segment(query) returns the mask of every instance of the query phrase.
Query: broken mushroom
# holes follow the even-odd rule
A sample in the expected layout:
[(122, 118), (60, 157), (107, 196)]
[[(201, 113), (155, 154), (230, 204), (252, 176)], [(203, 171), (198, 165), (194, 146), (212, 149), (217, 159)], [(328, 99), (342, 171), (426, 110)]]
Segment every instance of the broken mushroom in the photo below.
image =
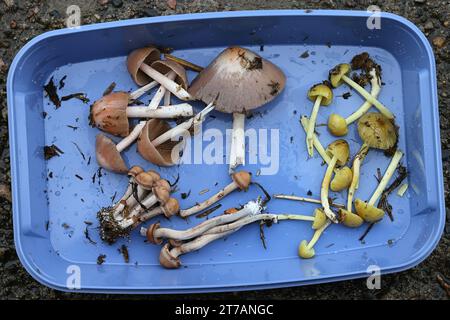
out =
[(313, 236), (311, 240), (308, 242), (305, 240), (301, 241), (298, 251), (299, 256), (305, 259), (307, 259), (311, 258), (315, 256), (315, 253), (314, 246), (317, 242), (325, 229), (331, 224), (330, 220), (327, 220), (320, 228), (315, 231)]

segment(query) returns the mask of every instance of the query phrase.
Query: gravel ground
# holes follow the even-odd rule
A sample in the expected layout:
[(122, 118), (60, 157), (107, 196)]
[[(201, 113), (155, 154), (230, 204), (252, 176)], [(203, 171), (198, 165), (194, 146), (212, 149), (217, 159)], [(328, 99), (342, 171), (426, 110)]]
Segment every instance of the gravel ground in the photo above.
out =
[[(438, 273), (450, 278), (450, 199), (448, 188), (450, 181), (450, 138), (449, 67), (450, 59), (448, 42), (450, 41), (449, 26), (450, 1), (428, 1), (424, 0), (406, 1), (385, 0), (381, 1), (336, 1), (238, 0), (231, 1), (209, 0), (179, 0), (174, 11), (165, 1), (143, 0), (128, 1), (116, 0), (81, 1), (33, 0), (0, 0), (1, 31), (0, 36), (0, 99), (1, 106), (0, 125), (0, 299), (91, 299), (118, 298), (122, 296), (87, 295), (62, 293), (42, 286), (30, 277), (21, 265), (14, 249), (10, 198), (10, 182), (6, 95), (6, 76), (8, 67), (17, 51), (31, 38), (46, 31), (63, 27), (66, 7), (71, 4), (79, 4), (82, 14), (82, 23), (87, 24), (105, 21), (182, 13), (251, 9), (302, 9), (315, 8), (365, 10), (371, 4), (377, 5), (383, 10), (401, 15), (416, 23), (429, 39), (434, 49), (437, 61), (440, 119), (444, 168), (447, 217), (446, 229), (438, 246), (428, 259), (416, 267), (405, 272), (392, 275), (387, 275), (382, 278), (382, 289), (374, 293), (366, 289), (365, 280), (358, 280), (304, 287), (259, 291), (191, 295), (189, 298), (230, 299), (236, 298), (255, 299), (362, 299), (448, 299), (447, 294), (437, 281)], [(131, 298), (144, 298), (141, 296), (131, 296)], [(172, 296), (180, 299), (186, 296)], [(162, 297), (147, 297), (155, 299)]]

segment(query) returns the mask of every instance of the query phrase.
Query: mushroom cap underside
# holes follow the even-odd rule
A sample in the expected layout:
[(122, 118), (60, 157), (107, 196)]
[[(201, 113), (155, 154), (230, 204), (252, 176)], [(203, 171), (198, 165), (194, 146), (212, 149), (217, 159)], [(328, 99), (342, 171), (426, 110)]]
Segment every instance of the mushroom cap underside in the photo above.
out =
[(102, 134), (98, 134), (96, 137), (96, 158), (99, 165), (104, 168), (111, 171), (119, 173), (128, 173), (128, 168), (125, 163), (121, 155), (118, 151), (114, 142), (109, 138)]
[(350, 72), (351, 68), (350, 64), (343, 63), (338, 65), (331, 70), (330, 69), (329, 76), (329, 80), (334, 88), (336, 88), (340, 86), (343, 82), (342, 77)]
[(129, 100), (129, 93), (125, 92), (113, 92), (96, 101), (92, 106), (90, 113), (91, 120), (95, 125), (99, 129), (114, 135), (125, 137), (129, 134), (129, 123), (126, 111)]
[(175, 72), (176, 76), (174, 80), (176, 83), (182, 86), (182, 88), (187, 89), (188, 87), (188, 81), (185, 69), (179, 64), (173, 61), (169, 60), (158, 60), (154, 62), (153, 62), (151, 66), (151, 67), (162, 74), (165, 74), (171, 71)]
[(245, 171), (240, 171), (232, 174), (232, 176), (231, 176), (233, 180), (237, 185), (240, 189), (246, 191), (248, 188), (251, 182), (251, 175), (249, 172)]
[(174, 215), (178, 213), (180, 209), (178, 200), (174, 198), (170, 198), (165, 204), (166, 205), (162, 206), (163, 214), (167, 217), (165, 218), (169, 218)]
[(162, 266), (169, 269), (175, 269), (180, 267), (181, 265), (180, 259), (177, 257), (172, 256), (170, 253), (170, 248), (168, 243), (162, 247), (159, 258), (159, 261)]
[(342, 166), (348, 161), (350, 155), (350, 151), (348, 143), (344, 140), (342, 139), (338, 139), (329, 144), (327, 148), (326, 147), (326, 152), (332, 157), (337, 157), (337, 165)]
[(161, 55), (160, 51), (156, 47), (152, 46), (145, 47), (134, 50), (128, 55), (127, 60), (127, 68), (133, 80), (140, 86), (145, 85), (151, 81), (150, 77), (142, 71), (140, 69), (141, 65), (144, 63), (150, 66), (153, 62), (160, 59)]

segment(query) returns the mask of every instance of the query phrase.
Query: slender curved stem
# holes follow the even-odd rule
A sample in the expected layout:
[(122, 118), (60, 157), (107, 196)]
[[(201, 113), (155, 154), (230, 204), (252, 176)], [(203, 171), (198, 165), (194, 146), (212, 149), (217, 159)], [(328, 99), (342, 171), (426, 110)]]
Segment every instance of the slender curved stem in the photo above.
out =
[[(326, 152), (326, 151), (315, 133), (313, 132), (312, 138), (313, 140), (313, 145), (326, 163), (329, 164), (331, 160), (331, 158)], [(310, 121), (306, 116), (302, 116), (300, 121), (306, 133), (309, 125)]]
[[(318, 204), (322, 204), (321, 200), (317, 199), (303, 197), (291, 195), (276, 194), (272, 196), (278, 199), (282, 199), (298, 201), (307, 202)], [(330, 204), (332, 206), (338, 208), (345, 208), (345, 205), (332, 202), (334, 203)]]
[(335, 223), (338, 223), (336, 216), (333, 211), (331, 211), (328, 197), (329, 187), (334, 168), (336, 164), (337, 160), (337, 156), (333, 156), (327, 168), (321, 187), (321, 199), (322, 205), (324, 209), (324, 212), (330, 220), (331, 220)]
[[(157, 91), (154, 96), (151, 100), (148, 106), (149, 109), (156, 109), (159, 105), (165, 94), (168, 90), (163, 86), (161, 85), (159, 89)], [(173, 81), (176, 77), (176, 73), (174, 71), (171, 71), (167, 74), (167, 78)]]
[(309, 156), (312, 157), (313, 155), (313, 137), (315, 126), (316, 121), (319, 109), (321, 104), (322, 98), (322, 96), (318, 96), (315, 101), (314, 104), (312, 111), (307, 129), (306, 140), (307, 148)]
[(133, 129), (128, 136), (123, 139), (116, 145), (116, 149), (117, 149), (119, 153), (121, 152), (134, 142), (138, 137), (140, 133), (144, 127), (146, 123), (146, 121), (140, 121)]
[(352, 169), (353, 174), (352, 179), (352, 181), (349, 188), (347, 202), (347, 210), (352, 213), (352, 208), (353, 198), (358, 185), (360, 174), (360, 170), (361, 164), (367, 154), (369, 150), (369, 147), (364, 143), (361, 147), (354, 159)]
[(316, 244), (324, 230), (331, 224), (331, 222), (330, 220), (326, 220), (328, 221), (320, 228), (315, 231), (313, 236), (311, 240), (308, 242), (307, 247), (308, 250), (312, 248)]

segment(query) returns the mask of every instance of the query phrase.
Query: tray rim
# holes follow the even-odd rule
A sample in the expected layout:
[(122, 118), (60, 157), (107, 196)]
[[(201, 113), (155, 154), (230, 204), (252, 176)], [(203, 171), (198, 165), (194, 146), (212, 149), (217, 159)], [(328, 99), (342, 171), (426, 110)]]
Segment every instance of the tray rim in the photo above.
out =
[[(280, 16), (294, 16), (369, 17), (372, 13), (358, 10), (316, 10), (308, 11), (300, 9), (280, 10), (250, 10), (200, 13), (194, 13), (123, 20), (85, 25), (72, 29), (67, 28), (49, 31), (35, 37), (28, 42), (20, 49), (11, 63), (7, 78), (7, 96), (11, 176), (16, 177), (19, 169), (17, 162), (17, 150), (15, 143), (16, 122), (12, 96), (8, 93), (13, 91), (13, 79), (17, 66), (24, 54), (39, 42), (49, 38), (75, 33), (155, 23), (198, 20), (205, 20), (221, 18)], [(336, 274), (310, 280), (265, 283), (263, 282), (246, 285), (217, 286), (213, 285), (172, 289), (152, 288), (143, 288), (129, 289), (122, 287), (111, 287), (105, 288), (85, 287), (80, 289), (70, 290), (63, 285), (47, 278), (44, 273), (40, 273), (31, 267), (32, 261), (25, 255), (22, 247), (20, 227), (18, 222), (21, 218), (18, 212), (20, 195), (18, 191), (19, 185), (17, 179), (13, 178), (11, 182), (14, 241), (16, 251), (20, 261), (28, 273), (41, 284), (60, 291), (67, 292), (122, 294), (172, 294), (218, 292), (272, 289), (348, 280), (366, 277), (367, 273), (361, 272)], [(434, 143), (436, 147), (436, 158), (437, 186), (439, 201), (436, 209), (440, 214), (439, 225), (434, 236), (413, 259), (404, 263), (381, 269), (382, 274), (387, 274), (404, 271), (417, 265), (423, 261), (433, 252), (441, 237), (444, 229), (445, 213), (444, 187), (440, 141), (440, 130), (435, 130), (434, 135)], [(415, 24), (403, 17), (393, 13), (381, 12), (381, 18), (390, 19), (402, 24), (418, 38), (428, 54), (428, 59), (431, 67), (430, 72), (430, 93), (433, 105), (432, 119), (434, 128), (439, 128), (438, 99), (437, 91), (435, 58), (433, 50), (426, 37)]]

